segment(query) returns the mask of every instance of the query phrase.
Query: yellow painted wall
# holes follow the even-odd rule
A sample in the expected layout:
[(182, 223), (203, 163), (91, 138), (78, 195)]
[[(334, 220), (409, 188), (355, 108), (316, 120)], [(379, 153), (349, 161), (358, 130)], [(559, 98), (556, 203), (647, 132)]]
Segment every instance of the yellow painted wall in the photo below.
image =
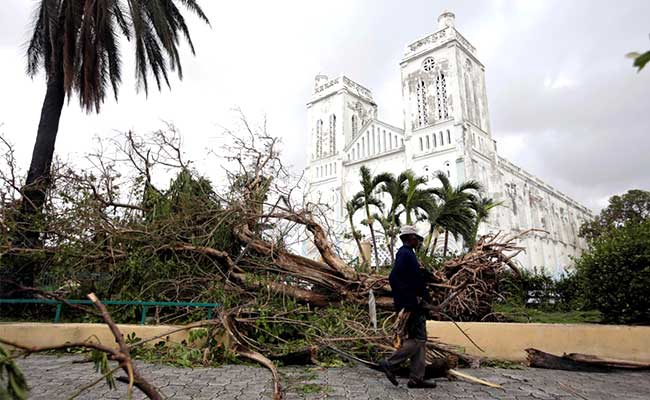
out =
[[(54, 324), (50, 323), (5, 323), (0, 325), (0, 337), (7, 340), (26, 346), (53, 346), (70, 342), (78, 342), (92, 339), (106, 345), (117, 347), (114, 337), (107, 326), (103, 324), (63, 323)], [(134, 331), (136, 336), (142, 339), (156, 336), (171, 331), (178, 327), (161, 325), (155, 326), (149, 326), (118, 324), (118, 326), (125, 337)], [(188, 332), (182, 331), (159, 340), (168, 340), (172, 342), (179, 342), (187, 338)], [(154, 340), (151, 344), (158, 342)]]
[[(446, 343), (464, 347), (469, 354), (505, 360), (524, 361), (526, 356), (524, 349), (531, 347), (547, 352), (559, 355), (566, 353), (580, 353), (591, 354), (603, 357), (645, 362), (650, 362), (650, 327), (640, 327), (605, 325), (571, 324), (463, 323), (458, 324), (486, 353), (481, 352), (472, 345), (451, 322), (428, 321), (427, 326), (429, 336)], [(96, 336), (102, 344), (115, 345), (114, 339), (106, 325), (100, 324), (2, 323), (0, 327), (0, 337), (27, 346), (50, 346), (75, 341), (83, 341)], [(119, 324), (120, 328), (125, 335), (134, 332), (140, 338), (148, 338), (173, 330), (176, 326), (145, 326)], [(179, 332), (166, 337), (168, 341), (179, 342), (187, 338), (188, 332)]]
[(459, 323), (459, 325), (486, 353), (479, 351), (452, 323), (446, 322), (428, 321), (427, 326), (428, 335), (443, 342), (464, 347), (469, 354), (513, 361), (523, 361), (526, 357), (525, 348), (534, 348), (557, 355), (565, 353), (581, 353), (640, 362), (650, 362), (650, 327), (639, 327), (614, 325), (509, 323)]

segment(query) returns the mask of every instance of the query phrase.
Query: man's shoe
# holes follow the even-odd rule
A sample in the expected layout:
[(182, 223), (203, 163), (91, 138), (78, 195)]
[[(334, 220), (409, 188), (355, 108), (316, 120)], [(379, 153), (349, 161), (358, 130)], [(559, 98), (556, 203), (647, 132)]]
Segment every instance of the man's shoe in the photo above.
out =
[(381, 360), (383, 361), (380, 361), (379, 365), (381, 369), (384, 373), (389, 381), (395, 386), (398, 386), (398, 382), (395, 375), (394, 374), (389, 367), (385, 360)]
[(409, 388), (416, 388), (431, 389), (436, 387), (437, 383), (434, 381), (428, 381), (411, 379), (407, 384), (408, 389)]

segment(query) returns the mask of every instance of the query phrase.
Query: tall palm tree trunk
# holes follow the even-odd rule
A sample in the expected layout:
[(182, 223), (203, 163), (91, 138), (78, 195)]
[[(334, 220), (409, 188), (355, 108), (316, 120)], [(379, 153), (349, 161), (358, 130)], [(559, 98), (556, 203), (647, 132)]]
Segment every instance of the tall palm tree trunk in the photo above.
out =
[(467, 245), (469, 249), (473, 248), (477, 242), (478, 236), (478, 231), (481, 221), (477, 219), (472, 229), (472, 233), (468, 242)]
[(374, 225), (374, 221), (370, 213), (370, 209), (366, 203), (365, 209), (366, 208), (367, 219), (372, 241), (372, 243), (375, 259), (376, 264), (375, 266), (375, 270), (377, 270), (379, 266), (379, 260), (376, 240), (373, 225)]
[(435, 249), (436, 249), (439, 236), (439, 234), (437, 231), (436, 234), (433, 240), (431, 247), (430, 255), (434, 255), (435, 253)]
[(367, 264), (368, 266), (368, 259), (367, 261), (363, 251), (362, 246), (356, 231), (355, 228), (353, 218), (351, 214), (349, 214), (349, 220), (352, 232), (353, 237), (358, 248), (359, 253), (361, 261), (362, 268), (363, 270)]
[[(393, 221), (390, 225), (390, 235), (387, 235), (388, 239), (389, 250), (390, 256), (391, 265), (394, 265), (395, 257), (394, 251), (395, 245), (395, 225)], [(394, 219), (394, 216), (390, 218)]]
[(448, 241), (449, 231), (447, 230), (445, 231), (444, 244), (443, 257), (446, 257), (448, 248)]
[[(27, 220), (37, 216), (42, 210), (50, 183), (50, 172), (62, 109), (64, 104), (65, 94), (64, 90), (62, 72), (55, 75), (48, 80), (47, 89), (41, 112), (41, 115), (29, 170), (25, 184), (22, 190), (23, 194), (21, 205), (21, 217)], [(39, 232), (32, 227), (27, 227), (25, 244), (32, 245), (38, 244)]]
[[(41, 115), (29, 170), (25, 184), (22, 189), (22, 197), (20, 209), (16, 222), (16, 234), (12, 245), (21, 248), (33, 248), (41, 245), (40, 230), (40, 217), (50, 184), (50, 172), (61, 113), (64, 103), (65, 95), (62, 71), (57, 71), (48, 79), (47, 88), (42, 108)], [(24, 286), (33, 287), (37, 264), (33, 261), (16, 259), (14, 264), (17, 280)]]
[(434, 255), (440, 233), (440, 231), (438, 227), (437, 226), (432, 230), (431, 235), (431, 241), (429, 245), (429, 247), (427, 247), (427, 251), (430, 256)]

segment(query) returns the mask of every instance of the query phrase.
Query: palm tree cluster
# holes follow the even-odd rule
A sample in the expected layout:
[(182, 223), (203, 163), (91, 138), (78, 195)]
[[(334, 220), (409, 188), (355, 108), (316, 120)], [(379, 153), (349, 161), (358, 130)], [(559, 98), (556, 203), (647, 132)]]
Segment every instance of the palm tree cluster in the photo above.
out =
[[(389, 250), (391, 264), (394, 260), (395, 246), (400, 226), (404, 223), (409, 225), (419, 222), (428, 222), (429, 230), (425, 238), (423, 250), (424, 254), (433, 255), (438, 245), (439, 236), (444, 235), (443, 256), (447, 256), (450, 234), (455, 239), (462, 238), (467, 248), (472, 248), (476, 242), (479, 225), (487, 219), (491, 210), (501, 204), (483, 195), (481, 185), (475, 180), (466, 181), (456, 186), (452, 185), (448, 176), (440, 171), (434, 176), (440, 185), (436, 187), (427, 186), (427, 177), (418, 176), (411, 170), (407, 170), (396, 176), (390, 173), (384, 173), (373, 176), (368, 167), (362, 166), (360, 170), (361, 180), (361, 190), (346, 203), (346, 209), (353, 236), (358, 247), (363, 266), (371, 265), (361, 249), (361, 233), (355, 228), (354, 215), (362, 210), (365, 218), (360, 222), (368, 227), (377, 266), (380, 262), (375, 230), (377, 222), (382, 230)], [(386, 205), (382, 200), (383, 194), (390, 196), (390, 205)]]

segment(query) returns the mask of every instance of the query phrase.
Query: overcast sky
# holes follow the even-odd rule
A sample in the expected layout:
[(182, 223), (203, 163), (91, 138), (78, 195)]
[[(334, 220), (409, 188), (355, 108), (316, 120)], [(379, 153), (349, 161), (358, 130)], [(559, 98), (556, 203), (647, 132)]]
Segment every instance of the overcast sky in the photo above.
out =
[[(218, 146), (219, 126), (231, 124), (233, 107), (241, 107), (252, 119), (267, 115), (271, 132), (284, 138), (286, 160), (298, 169), (306, 166), (308, 134), (305, 105), (313, 87), (313, 76), (320, 72), (332, 76), (344, 73), (372, 90), (379, 107), (379, 118), (402, 127), (399, 61), (407, 44), (437, 29), (436, 18), (445, 8), (456, 13), (456, 28), (475, 46), (486, 71), (491, 128), (501, 154), (596, 211), (606, 204), (607, 197), (633, 188), (650, 189), (650, 67), (637, 75), (625, 53), (650, 49), (650, 1), (449, 1), (351, 1), (216, 1), (200, 0), (213, 27), (204, 26), (195, 17), (188, 18), (197, 51), (196, 58), (185, 54), (184, 81), (172, 80), (172, 90), (150, 93), (148, 98), (135, 91), (131, 44), (123, 43), (125, 77), (118, 103), (109, 98), (100, 115), (87, 115), (80, 110), (75, 99), (63, 110), (56, 154), (74, 160), (92, 149), (94, 136), (109, 137), (131, 128), (143, 132), (159, 128), (163, 119), (179, 126), (191, 158), (200, 159), (208, 148)], [(25, 74), (24, 53), (36, 0), (3, 0), (0, 18), (0, 119), (0, 131), (16, 144), (19, 160), (24, 167), (29, 163), (46, 85), (42, 76), (32, 81)]]

